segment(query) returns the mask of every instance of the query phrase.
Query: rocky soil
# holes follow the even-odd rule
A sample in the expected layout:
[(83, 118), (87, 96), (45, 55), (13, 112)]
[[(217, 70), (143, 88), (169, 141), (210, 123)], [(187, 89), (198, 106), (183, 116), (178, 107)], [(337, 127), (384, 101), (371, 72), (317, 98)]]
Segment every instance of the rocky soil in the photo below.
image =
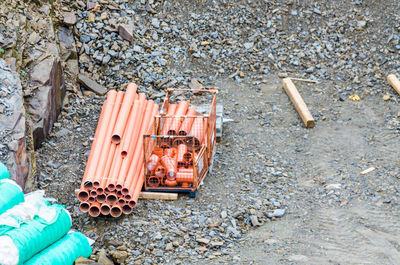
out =
[[(400, 111), (398, 105), (399, 97), (386, 81), (385, 76), (390, 73), (399, 74), (400, 26), (399, 3), (393, 0), (373, 1), (137, 1), (128, 0), (70, 1), (62, 0), (54, 11), (63, 65), (74, 77), (79, 73), (89, 77), (108, 89), (124, 89), (127, 82), (133, 81), (150, 97), (161, 103), (166, 87), (216, 87), (220, 89), (219, 99), (225, 106), (225, 116), (233, 120), (224, 124), (223, 140), (218, 144), (213, 173), (209, 174), (195, 200), (183, 195), (176, 202), (140, 201), (132, 215), (118, 219), (91, 218), (79, 211), (74, 191), (79, 185), (104, 97), (85, 89), (81, 91), (75, 83), (67, 80), (67, 95), (64, 106), (52, 131), (36, 154), (37, 164), (36, 185), (66, 205), (73, 215), (74, 226), (95, 240), (93, 260), (105, 260), (107, 256), (117, 264), (185, 264), (189, 263), (288, 264), (400, 264), (399, 215), (399, 177), (398, 160)], [(320, 80), (319, 84), (295, 82), (316, 120), (315, 129), (306, 129), (281, 87), (280, 78), (288, 76)], [(359, 174), (370, 166), (376, 168), (367, 174)]]

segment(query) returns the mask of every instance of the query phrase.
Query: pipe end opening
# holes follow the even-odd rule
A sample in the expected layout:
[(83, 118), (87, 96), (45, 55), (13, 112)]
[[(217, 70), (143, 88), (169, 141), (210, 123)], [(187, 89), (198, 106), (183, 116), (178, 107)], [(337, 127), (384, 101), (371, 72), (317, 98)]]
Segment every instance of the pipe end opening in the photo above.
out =
[(116, 144), (119, 144), (121, 140), (121, 137), (118, 135), (113, 135), (112, 138), (112, 142)]

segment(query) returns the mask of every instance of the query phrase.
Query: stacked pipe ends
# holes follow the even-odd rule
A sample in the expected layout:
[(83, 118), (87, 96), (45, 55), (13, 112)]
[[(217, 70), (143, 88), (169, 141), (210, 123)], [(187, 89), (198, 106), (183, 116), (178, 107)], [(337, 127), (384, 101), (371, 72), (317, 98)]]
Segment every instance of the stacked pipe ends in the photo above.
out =
[(78, 197), (81, 203), (79, 208), (83, 212), (87, 212), (95, 218), (101, 214), (116, 217), (131, 213), (133, 208), (136, 204), (144, 181), (143, 168), (143, 136), (152, 126), (154, 116), (158, 114), (159, 106), (151, 100), (147, 100), (144, 93), (136, 94), (137, 86), (131, 82), (127, 87), (126, 92), (109, 91), (101, 112), (82, 182)]

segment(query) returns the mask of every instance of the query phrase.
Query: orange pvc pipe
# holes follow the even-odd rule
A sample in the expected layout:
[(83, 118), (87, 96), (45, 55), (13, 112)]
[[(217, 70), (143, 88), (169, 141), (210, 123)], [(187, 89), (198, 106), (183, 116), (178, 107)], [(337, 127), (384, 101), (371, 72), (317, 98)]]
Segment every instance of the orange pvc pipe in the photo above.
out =
[(92, 183), (96, 187), (101, 187), (103, 190), (105, 187), (105, 181), (102, 181), (107, 177), (110, 166), (107, 169), (107, 165), (109, 158), (110, 153), (113, 153), (112, 145), (115, 145), (111, 141), (112, 134), (120, 109), (124, 96), (124, 92), (120, 91), (117, 94), (114, 104), (111, 116), (109, 125), (107, 129), (104, 144), (101, 151), (101, 154), (95, 176), (99, 178)]
[(132, 207), (128, 206), (130, 205), (126, 203), (122, 206), (122, 212), (127, 215), (131, 213), (132, 213), (133, 210)]
[(194, 144), (194, 147), (196, 151), (200, 150), (201, 146), (203, 142), (205, 130), (204, 132), (204, 125), (203, 118), (199, 117), (200, 118), (195, 118), (195, 120), (193, 123), (189, 136), (193, 136), (194, 138), (194, 143), (189, 143), (191, 148)]
[(111, 191), (115, 190), (120, 170), (122, 165), (123, 159), (120, 154), (121, 145), (118, 145), (116, 149), (116, 151), (114, 155), (113, 164), (110, 173), (108, 177), (109, 178), (107, 184), (108, 189)]
[(122, 206), (125, 205), (125, 199), (124, 198), (120, 198), (120, 200), (119, 198), (117, 203), (120, 207), (124, 207)]
[(138, 170), (142, 167), (143, 167), (143, 148), (137, 148), (137, 152), (135, 152), (135, 158), (132, 160), (137, 162), (132, 162), (125, 182), (125, 186), (122, 190), (122, 193), (125, 195), (129, 194), (132, 188), (132, 184), (134, 186), (137, 181), (137, 176), (139, 172)]
[(129, 154), (129, 158), (127, 157), (122, 165), (120, 174), (118, 179), (116, 189), (120, 190), (125, 187), (125, 189), (129, 187), (130, 180), (128, 179), (129, 175), (129, 171), (131, 164), (137, 164), (139, 160), (143, 160), (143, 157), (139, 156), (138, 149), (143, 150), (143, 134), (147, 128), (150, 122), (150, 118), (152, 113), (152, 110), (154, 105), (153, 101), (149, 101), (146, 107), (145, 114), (143, 118), (142, 122), (138, 131), (139, 133), (135, 140), (131, 141), (130, 149)]
[(78, 198), (81, 202), (87, 201), (89, 197), (89, 193), (85, 188), (81, 188), (80, 191), (79, 191), (77, 196)]
[(99, 202), (95, 202), (90, 206), (89, 211), (90, 216), (94, 217), (98, 217), (100, 214), (100, 204)]
[(104, 194), (101, 194), (97, 195), (96, 200), (100, 203), (104, 203), (106, 200), (106, 194), (102, 193)]
[(129, 193), (129, 188), (134, 181), (135, 183), (134, 177), (136, 172), (138, 168), (143, 167), (143, 134), (152, 126), (152, 122), (155, 114), (158, 110), (158, 106), (151, 101), (148, 102), (151, 104), (148, 104), (149, 108), (146, 108), (146, 113), (142, 123), (141, 130), (139, 135), (138, 140), (135, 146), (135, 153), (129, 168), (127, 172), (128, 172), (123, 182), (123, 187), (122, 192), (124, 195)]
[(139, 93), (138, 96), (138, 100), (143, 101), (147, 100), (146, 99), (146, 97), (145, 93)]
[(106, 215), (108, 215), (110, 213), (111, 207), (109, 204), (105, 203), (104, 202), (101, 206), (100, 210), (101, 214)]
[(116, 202), (117, 200), (117, 195), (115, 193), (111, 193), (107, 195), (106, 198), (106, 202), (110, 204), (112, 204)]
[[(180, 127), (178, 135), (186, 136), (190, 131), (195, 118), (192, 117), (188, 117), (184, 119)], [(196, 116), (197, 114), (196, 110), (192, 108), (189, 108), (188, 113), (187, 111), (186, 116)]]
[(124, 158), (127, 156), (129, 147), (132, 141), (136, 141), (137, 135), (143, 118), (143, 114), (144, 106), (146, 103), (145, 101), (137, 100), (135, 100), (134, 103), (124, 134), (125, 136), (121, 143), (121, 154)]
[(181, 168), (177, 171), (179, 172), (184, 173), (192, 173), (193, 175), (193, 168), (191, 167), (189, 168)]
[(100, 131), (98, 135), (98, 139), (96, 139), (96, 144), (94, 148), (95, 148), (93, 155), (92, 160), (89, 166), (87, 178), (86, 182), (88, 181), (92, 182), (95, 177), (96, 169), (97, 168), (101, 152), (101, 148), (104, 143), (107, 128), (110, 121), (111, 116), (113, 107), (116, 99), (117, 93), (115, 90), (112, 90), (107, 93), (107, 99), (106, 101), (107, 103), (104, 110), (105, 111), (104, 116), (102, 120), (102, 125), (100, 125)]
[(84, 213), (87, 213), (89, 211), (90, 205), (88, 202), (81, 202), (80, 205), (79, 209)]
[(184, 155), (187, 153), (188, 149), (186, 145), (184, 144), (179, 144), (177, 150), (177, 166), (178, 168), (183, 167), (186, 165), (185, 158), (184, 160)]
[(177, 135), (179, 131), (182, 121), (183, 123), (183, 118), (179, 117), (182, 116), (184, 116), (186, 114), (189, 107), (189, 103), (186, 101), (180, 101), (177, 106), (174, 116), (180, 116), (172, 119), (172, 122), (170, 127), (168, 131), (168, 135)]
[[(106, 105), (104, 102), (102, 108), (98, 123), (96, 127), (94, 138), (93, 142), (92, 143), (88, 159), (83, 176), (81, 186), (81, 190), (84, 186), (85, 181), (86, 183), (88, 171), (89, 169), (89, 165), (91, 164), (95, 148), (98, 136), (99, 133), (101, 129), (101, 125), (103, 125), (104, 115), (105, 111), (104, 110)], [(87, 185), (87, 188), (91, 188), (92, 187), (91, 185)]]
[[(140, 187), (140, 185), (143, 186), (144, 181), (144, 177), (141, 185), (139, 179), (141, 174), (144, 175), (144, 167), (141, 167), (136, 173), (133, 181), (130, 186), (129, 191), (129, 193), (124, 197), (129, 198), (132, 200), (132, 199), (134, 195), (135, 190), (138, 184)], [(133, 207), (132, 205), (131, 207)]]
[(193, 171), (192, 173), (180, 172), (178, 171), (176, 178), (176, 181), (181, 184), (182, 187), (187, 188), (189, 187), (189, 183), (193, 184), (194, 180)]
[(132, 196), (132, 200), (134, 203), (135, 206), (136, 204), (138, 199), (143, 186), (143, 184), (145, 180), (144, 171), (143, 166), (140, 172), (138, 180), (135, 186), (135, 188)]
[(184, 172), (179, 172), (179, 170), (176, 176), (176, 181), (178, 182), (182, 182), (193, 183), (194, 179), (193, 175), (193, 171), (192, 173)]
[(141, 111), (142, 112), (140, 118), (136, 124), (134, 135), (130, 143), (128, 151), (128, 157), (125, 158), (122, 166), (120, 174), (118, 179), (116, 188), (119, 190), (123, 188), (127, 188), (130, 186), (124, 183), (127, 181), (129, 182), (128, 177), (129, 171), (131, 164), (135, 163), (138, 158), (135, 154), (137, 151), (137, 147), (143, 148), (143, 134), (147, 127), (151, 116), (151, 111), (155, 103), (151, 100), (143, 103), (143, 107)]
[(116, 204), (114, 204), (111, 209), (110, 212), (111, 216), (114, 217), (118, 217), (122, 215), (122, 210), (120, 206)]
[(120, 111), (115, 125), (112, 136), (112, 142), (118, 144), (120, 143), (123, 136), (128, 118), (134, 101), (137, 95), (136, 92), (137, 88), (136, 84), (132, 83), (129, 83), (123, 100), (122, 103)]
[(87, 202), (91, 204), (95, 202), (96, 200), (97, 199), (93, 196), (89, 196), (88, 201)]
[(175, 112), (177, 108), (177, 105), (175, 104), (169, 104), (167, 112), (167, 117), (168, 118), (164, 118), (164, 124), (162, 129), (160, 135), (168, 135), (168, 132), (171, 125), (172, 121), (173, 118), (169, 117), (168, 116), (172, 116), (175, 115)]
[(101, 186), (106, 192), (108, 189), (107, 183), (109, 182), (109, 178), (113, 164), (114, 159), (117, 146), (115, 143), (112, 143), (111, 145), (107, 159), (106, 165), (104, 171), (104, 176), (105, 176), (102, 180), (100, 184), (100, 188)]

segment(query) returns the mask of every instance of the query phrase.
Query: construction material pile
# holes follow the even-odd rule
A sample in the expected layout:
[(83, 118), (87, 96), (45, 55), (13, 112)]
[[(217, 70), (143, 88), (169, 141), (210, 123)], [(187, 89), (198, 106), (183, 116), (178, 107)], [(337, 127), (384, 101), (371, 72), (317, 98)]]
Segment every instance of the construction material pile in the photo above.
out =
[(131, 213), (136, 204), (144, 182), (143, 135), (153, 124), (154, 116), (158, 114), (159, 107), (151, 100), (147, 100), (144, 93), (136, 94), (137, 87), (134, 83), (129, 83), (125, 92), (112, 90), (108, 92), (106, 101), (104, 102), (84, 174), (78, 196), (81, 212), (87, 212), (95, 218), (101, 214), (116, 217)]
[(6, 177), (0, 180), (0, 264), (7, 265), (27, 264), (31, 265), (56, 264), (73, 264), (76, 259), (80, 257), (88, 257), (93, 253), (89, 243), (89, 239), (79, 232), (69, 232), (71, 228), (72, 223), (70, 215), (63, 206), (56, 204), (51, 205), (44, 197), (44, 191), (37, 191), (24, 195), (21, 188), (13, 181)]
[[(167, 93), (166, 101), (164, 103), (163, 108), (166, 112), (157, 116), (153, 132), (154, 134), (145, 136), (145, 174), (146, 178), (145, 187), (146, 190), (193, 192), (197, 190), (202, 180), (207, 173), (208, 167), (211, 162), (213, 150), (215, 142), (215, 122), (216, 90), (199, 91), (187, 90), (177, 90), (169, 89)], [(204, 110), (200, 110), (199, 106), (193, 104), (195, 101), (193, 96), (187, 98), (187, 100), (177, 100), (175, 104), (170, 104), (171, 101), (170, 96), (174, 91), (179, 93), (179, 99), (186, 92), (190, 94), (197, 93), (197, 97), (203, 93), (207, 95), (210, 99), (206, 100), (207, 106)]]

